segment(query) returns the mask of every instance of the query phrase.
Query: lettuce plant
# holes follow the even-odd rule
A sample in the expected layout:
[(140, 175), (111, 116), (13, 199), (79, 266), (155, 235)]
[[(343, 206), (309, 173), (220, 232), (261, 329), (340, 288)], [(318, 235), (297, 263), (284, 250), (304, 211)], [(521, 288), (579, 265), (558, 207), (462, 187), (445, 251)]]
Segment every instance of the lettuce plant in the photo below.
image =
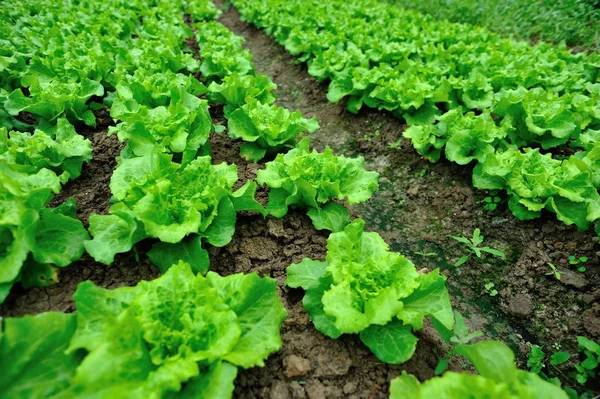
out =
[(236, 73), (232, 73), (231, 75), (224, 77), (220, 84), (213, 82), (208, 86), (209, 96), (209, 101), (212, 103), (224, 104), (224, 115), (227, 119), (234, 110), (246, 104), (248, 98), (253, 98), (262, 104), (271, 104), (275, 101), (275, 97), (272, 93), (277, 87), (268, 76), (259, 74), (253, 75), (243, 75)]
[(96, 126), (95, 116), (86, 102), (93, 96), (102, 96), (105, 92), (101, 84), (93, 80), (85, 79), (80, 82), (71, 82), (55, 78), (46, 77), (38, 75), (32, 75), (28, 81), (29, 96), (25, 96), (21, 89), (14, 90), (7, 99), (3, 106), (10, 115), (17, 115), (21, 112), (28, 112), (51, 122), (61, 116), (65, 116), (73, 123), (82, 121), (89, 126)]
[[(86, 249), (97, 261), (108, 264), (113, 262), (115, 254), (129, 251), (134, 244), (148, 237), (157, 238), (165, 244), (156, 246), (150, 254), (162, 269), (171, 265), (158, 261), (164, 258), (163, 252), (179, 252), (182, 245), (191, 245), (187, 241), (182, 243), (183, 239), (191, 234), (195, 234), (216, 246), (225, 246), (231, 239), (235, 230), (236, 210), (253, 210), (263, 213), (264, 209), (254, 199), (256, 185), (251, 181), (234, 193), (232, 188), (237, 179), (237, 166), (225, 164), (213, 165), (209, 156), (198, 157), (185, 166), (171, 161), (173, 155), (151, 152), (141, 157), (122, 159), (113, 174), (110, 185), (114, 202), (109, 211), (109, 215), (90, 215), (90, 232), (94, 238), (86, 244)], [(207, 258), (200, 246), (192, 244), (189, 248), (195, 248), (200, 251), (189, 257)]]
[(221, 14), (221, 10), (218, 9), (212, 1), (208, 0), (195, 0), (187, 3), (186, 13), (190, 15), (194, 21), (214, 20)]
[(312, 133), (320, 127), (315, 117), (308, 119), (303, 118), (300, 111), (291, 112), (286, 108), (270, 104), (264, 104), (253, 98), (249, 98), (245, 104), (230, 114), (228, 122), (229, 137), (243, 140), (240, 153), (244, 158), (256, 162), (260, 160), (269, 152), (278, 152), (295, 146), (297, 136), (304, 132)]
[(587, 229), (592, 221), (600, 218), (600, 197), (593, 183), (593, 170), (588, 163), (574, 156), (562, 161), (553, 159), (550, 154), (541, 154), (538, 149), (521, 151), (510, 149), (506, 151), (491, 154), (481, 163), (476, 166), (473, 173), (473, 185), (481, 189), (506, 189), (509, 196), (508, 206), (516, 217), (522, 220), (532, 219), (540, 216), (542, 209), (546, 209), (555, 213), (559, 219), (568, 225), (574, 224), (580, 229)]
[(438, 269), (426, 274), (419, 274), (413, 263), (400, 254), (389, 251), (389, 247), (376, 232), (363, 232), (365, 222), (357, 218), (341, 232), (332, 233), (327, 242), (327, 254), (324, 262), (307, 259), (288, 268), (286, 284), (294, 288), (301, 287), (307, 291), (303, 299), (304, 308), (309, 314), (317, 330), (334, 339), (345, 333), (359, 333), (361, 341), (383, 362), (399, 364), (410, 359), (416, 349), (417, 338), (412, 331), (422, 328), (424, 317), (430, 316), (449, 329), (453, 327), (454, 319), (444, 277), (440, 275)]
[(202, 83), (192, 76), (179, 73), (175, 73), (170, 70), (159, 72), (153, 70), (137, 69), (134, 74), (127, 74), (123, 75), (117, 84), (115, 92), (116, 97), (113, 101), (111, 108), (111, 115), (114, 119), (127, 120), (121, 116), (137, 110), (139, 106), (145, 106), (149, 108), (155, 108), (161, 106), (167, 107), (171, 102), (179, 102), (186, 97), (186, 92), (190, 95), (197, 96), (206, 93), (206, 88)]
[(11, 397), (20, 398), (28, 397), (62, 399), (77, 397), (146, 398), (231, 398), (238, 368), (262, 367), (266, 358), (281, 347), (280, 327), (287, 314), (278, 297), (275, 279), (261, 278), (256, 274), (238, 274), (222, 277), (210, 271), (205, 278), (200, 274), (195, 275), (188, 264), (180, 262), (156, 280), (140, 282), (137, 286), (109, 290), (98, 287), (88, 280), (80, 284), (74, 296), (77, 311), (76, 315), (49, 313), (21, 319), (7, 319), (4, 333), (0, 333), (0, 363), (6, 371), (0, 378), (0, 388)]
[(520, 147), (538, 143), (545, 149), (559, 146), (565, 144), (571, 139), (575, 139), (579, 136), (580, 128), (577, 123), (576, 115), (571, 110), (572, 95), (561, 96), (541, 88), (535, 88), (530, 90), (520, 87), (514, 90), (503, 90), (497, 94), (497, 103), (494, 108), (493, 113), (506, 119), (514, 127), (508, 131), (512, 142)]
[(45, 123), (41, 123), (32, 134), (25, 132), (9, 131), (0, 127), (0, 162), (4, 162), (12, 168), (28, 174), (34, 174), (43, 168), (51, 170), (57, 174), (61, 183), (65, 184), (68, 180), (79, 177), (84, 162), (89, 162), (92, 157), (92, 148), (89, 140), (76, 133), (74, 127), (64, 118), (58, 118), (56, 126)]
[(293, 149), (284, 154), (279, 154), (273, 162), (268, 162), (263, 170), (259, 170), (257, 174), (257, 182), (261, 185), (267, 185), (270, 189), (267, 209), (272, 216), (283, 217), (287, 212), (289, 207), (309, 208), (308, 214), (318, 229), (326, 228), (332, 231), (341, 231), (349, 221), (346, 208), (330, 201), (335, 198), (342, 200), (346, 199), (349, 204), (356, 204), (368, 200), (378, 188), (378, 172), (364, 170), (364, 161), (363, 157), (349, 158), (334, 155), (328, 146), (322, 154), (314, 150), (310, 151), (308, 139), (304, 139)]
[(254, 68), (251, 55), (249, 51), (242, 48), (243, 38), (234, 34), (226, 27), (215, 21), (196, 22), (197, 33), (196, 36), (203, 60), (200, 69), (203, 77), (210, 79), (215, 79), (219, 80), (233, 73), (239, 73), (240, 75), (253, 74)]
[(460, 109), (454, 109), (438, 117), (436, 124), (416, 124), (411, 126), (402, 134), (411, 140), (412, 144), (419, 154), (431, 161), (437, 163), (443, 150), (448, 160), (464, 165), (474, 160), (483, 161), (488, 154), (493, 153), (498, 147), (505, 146), (507, 133), (505, 128), (496, 125), (489, 112), (485, 111), (477, 116), (472, 112), (464, 114)]
[(52, 190), (57, 192), (61, 189), (58, 177), (48, 169), (40, 169), (37, 173), (27, 174), (16, 172), (9, 168), (0, 168), (0, 243), (0, 303), (5, 299), (14, 283), (19, 282), (25, 287), (45, 286), (57, 280), (56, 267), (64, 267), (81, 257), (84, 252), (84, 242), (90, 238), (81, 222), (76, 217), (74, 200), (69, 200), (57, 208), (49, 209), (44, 207), (52, 197)]
[(439, 399), (470, 398), (477, 399), (492, 398), (515, 399), (567, 399), (568, 395), (558, 386), (544, 380), (534, 373), (516, 369), (514, 353), (504, 344), (497, 341), (485, 341), (470, 345), (457, 345), (454, 352), (468, 359), (479, 373), (475, 375), (466, 373), (446, 372), (443, 376), (430, 379), (421, 384), (416, 377), (405, 372), (391, 382), (390, 393), (390, 399), (423, 399), (434, 398)]
[(124, 154), (130, 153), (134, 156), (141, 156), (156, 150), (169, 153), (182, 153), (184, 162), (188, 162), (195, 158), (200, 148), (207, 142), (213, 125), (209, 114), (207, 101), (196, 97), (207, 89), (197, 80), (189, 76), (165, 72), (148, 75), (138, 74), (117, 84), (116, 96), (111, 107), (111, 117), (121, 121), (116, 127), (109, 127), (109, 134), (117, 134), (120, 141), (128, 141)]

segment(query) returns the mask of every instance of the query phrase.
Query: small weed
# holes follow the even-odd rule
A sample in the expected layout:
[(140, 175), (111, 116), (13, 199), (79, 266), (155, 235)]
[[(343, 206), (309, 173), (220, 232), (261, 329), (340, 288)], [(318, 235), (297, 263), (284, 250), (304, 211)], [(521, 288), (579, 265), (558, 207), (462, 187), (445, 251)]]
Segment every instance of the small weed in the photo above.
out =
[(494, 211), (498, 206), (501, 202), (502, 200), (500, 197), (496, 196), (488, 196), (483, 199), (478, 201), (477, 200), (477, 204), (484, 204), (483, 209), (489, 211)]
[(546, 366), (544, 362), (545, 356), (544, 351), (543, 353), (543, 348), (537, 345), (531, 345), (530, 351), (528, 356), (527, 365), (530, 371), (538, 375)]
[(579, 265), (577, 269), (578, 271), (584, 273), (587, 269), (588, 268), (584, 265), (582, 265), (588, 261), (588, 257), (584, 256), (578, 258), (574, 255), (570, 255), (569, 258), (569, 264), (574, 265)]
[(574, 366), (576, 371), (575, 378), (580, 385), (585, 385), (589, 377), (595, 377), (596, 375), (598, 366), (600, 362), (600, 345), (597, 343), (583, 336), (578, 336), (577, 339), (580, 351), (585, 355), (586, 359), (580, 363)]
[(564, 274), (564, 273), (558, 270), (557, 269), (555, 265), (551, 263), (548, 263), (549, 268), (550, 266), (551, 271), (545, 273), (545, 275), (551, 276), (553, 275), (557, 281), (561, 279), (561, 275)]
[[(434, 326), (444, 341), (450, 344), (454, 347), (458, 345), (468, 344), (468, 343), (484, 334), (480, 331), (469, 332), (469, 329), (465, 322), (461, 313), (454, 311), (455, 319), (455, 324), (453, 330), (449, 330), (436, 320), (433, 319)], [(435, 375), (440, 375), (448, 368), (449, 360), (455, 354), (453, 349), (447, 353), (447, 355), (440, 360), (435, 370)], [(466, 369), (466, 363), (464, 365)]]
[(462, 243), (467, 247), (469, 252), (468, 255), (462, 256), (455, 264), (455, 266), (459, 266), (463, 264), (469, 260), (472, 255), (474, 255), (478, 258), (482, 258), (482, 252), (485, 252), (501, 258), (505, 258), (505, 254), (502, 251), (488, 247), (479, 247), (479, 245), (483, 243), (484, 237), (480, 233), (480, 229), (476, 228), (473, 233), (472, 238), (468, 238), (461, 236), (453, 236), (449, 235), (448, 237)]
[(493, 282), (489, 282), (484, 285), (484, 287), (486, 292), (492, 297), (496, 296), (498, 295), (498, 291), (495, 289), (495, 285)]
[(397, 150), (401, 149), (401, 139), (400, 139), (395, 142), (389, 142), (387, 145), (387, 147), (391, 149), (395, 149)]
[(432, 252), (430, 252), (416, 251), (415, 254), (423, 257), (432, 257), (437, 255), (436, 253)]
[[(552, 370), (548, 370), (547, 373), (541, 370), (546, 368), (546, 356), (541, 346), (529, 344), (531, 348), (528, 357), (527, 366), (531, 372), (537, 374), (545, 380), (559, 385), (561, 383)], [(549, 364), (552, 366), (558, 366), (570, 359), (570, 353), (558, 351), (551, 355)]]
[(376, 130), (372, 135), (367, 133), (363, 135), (363, 139), (368, 142), (371, 142), (373, 139), (373, 137), (379, 137), (381, 134), (379, 130)]
[(419, 173), (420, 178), (421, 177), (424, 177), (426, 175), (427, 171), (426, 169), (422, 169)]

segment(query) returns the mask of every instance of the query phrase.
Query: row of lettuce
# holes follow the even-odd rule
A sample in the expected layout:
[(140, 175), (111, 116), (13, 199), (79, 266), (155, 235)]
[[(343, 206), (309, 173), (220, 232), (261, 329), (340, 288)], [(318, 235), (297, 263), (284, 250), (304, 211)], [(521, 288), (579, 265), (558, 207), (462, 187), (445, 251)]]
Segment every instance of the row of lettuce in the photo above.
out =
[(510, 0), (502, 2), (490, 2), (483, 0), (428, 0), (417, 2), (410, 0), (389, 0), (394, 4), (398, 6), (427, 14), (436, 19), (446, 19), (452, 22), (483, 26), (499, 34), (513, 36), (519, 39), (528, 41), (540, 39), (546, 41), (580, 47), (600, 49), (600, 10), (597, 0), (547, 0), (543, 2), (523, 0)]
[(554, 213), (558, 219), (581, 230), (588, 229), (600, 216), (599, 176), (600, 92), (600, 53), (572, 53), (566, 49), (541, 42), (535, 45), (503, 38), (483, 28), (434, 20), (424, 15), (373, 0), (358, 2), (337, 0), (328, 2), (267, 0), (263, 1), (234, 1), (244, 19), (265, 30), (301, 61), (308, 62), (308, 73), (320, 80), (330, 80), (327, 98), (334, 103), (346, 97), (348, 110), (356, 113), (364, 106), (390, 111), (407, 121), (409, 127), (404, 133), (419, 153), (431, 161), (438, 161), (443, 153), (447, 159), (461, 165), (474, 164), (473, 183), (476, 188), (507, 191), (509, 208), (521, 221), (539, 217), (544, 209)]
[[(392, 252), (377, 233), (364, 232), (363, 220), (350, 221), (347, 209), (332, 199), (346, 200), (350, 205), (368, 200), (377, 188), (377, 173), (364, 171), (363, 161), (309, 149), (308, 138), (296, 143), (299, 133), (316, 131), (318, 123), (274, 104), (274, 83), (266, 76), (255, 74), (250, 54), (241, 47), (243, 40), (213, 20), (218, 13), (212, 3), (203, 1), (99, 2), (89, 0), (70, 9), (12, 2), (1, 8), (4, 25), (19, 26), (7, 36), (13, 51), (2, 74), (5, 137), (2, 149), (4, 211), (2, 222), (2, 273), (14, 273), (2, 282), (6, 293), (17, 280), (24, 286), (46, 284), (56, 277), (54, 267), (65, 266), (81, 256), (85, 248), (97, 261), (111, 265), (116, 254), (130, 251), (140, 240), (152, 239), (148, 257), (163, 273), (163, 277), (131, 287), (107, 290), (86, 282), (80, 284), (75, 295), (77, 314), (50, 313), (5, 320), (0, 339), (1, 388), (11, 397), (59, 398), (64, 397), (232, 397), (237, 369), (263, 365), (267, 356), (281, 347), (280, 329), (286, 313), (277, 296), (275, 280), (253, 274), (221, 277), (210, 271), (206, 245), (222, 246), (232, 241), (237, 211), (247, 210), (282, 218), (290, 207), (306, 209), (316, 228), (331, 230), (325, 262), (307, 259), (289, 268), (287, 286), (305, 288), (304, 306), (318, 330), (334, 339), (343, 334), (357, 334), (381, 361), (400, 365), (414, 355), (417, 339), (413, 332), (423, 327), (423, 318), (432, 317), (440, 330), (452, 335), (455, 321), (444, 279), (437, 270), (422, 275), (407, 258)], [(451, 373), (419, 385), (413, 377), (405, 374), (392, 384), (392, 397), (425, 396), (443, 390), (448, 398), (479, 384), (514, 397), (567, 397), (559, 388), (515, 367), (512, 352), (502, 343), (490, 342), (457, 346), (454, 351), (469, 358), (480, 372), (479, 376)], [(91, 155), (90, 143), (74, 130), (94, 123), (93, 110), (106, 104), (117, 125), (108, 130), (126, 143), (110, 182), (113, 197), (109, 215), (90, 215), (91, 241), (75, 213), (72, 199), (53, 210), (45, 207), (62, 183), (78, 176)], [(255, 162), (269, 153), (281, 152), (258, 173), (257, 182), (270, 188), (266, 210), (255, 200), (256, 182), (250, 181), (233, 191), (238, 178), (235, 165), (212, 165), (208, 140), (211, 131), (221, 131), (210, 119), (209, 104), (222, 104), (230, 138), (242, 140), (241, 155)], [(191, 15), (202, 63), (184, 50), (183, 44), (194, 32), (184, 23), (184, 12)], [(91, 95), (81, 96), (71, 97), (79, 90)], [(24, 112), (36, 121), (28, 124)], [(485, 371), (497, 367), (500, 374)]]
[[(45, 208), (52, 196), (60, 191), (61, 185), (80, 175), (83, 163), (92, 159), (91, 141), (76, 133), (96, 124), (94, 112), (107, 104), (118, 103), (116, 93), (127, 89), (158, 104), (173, 95), (180, 103), (189, 102), (199, 116), (192, 116), (205, 124), (201, 128), (208, 134), (211, 124), (206, 103), (203, 109), (197, 105), (202, 101), (191, 95), (184, 96), (185, 88), (194, 83), (186, 74), (198, 69), (199, 65), (192, 55), (183, 51), (183, 41), (191, 32), (180, 16), (185, 5), (183, 1), (176, 2), (156, 1), (149, 8), (146, 1), (124, 2), (117, 0), (99, 3), (91, 0), (68, 6), (62, 2), (4, 2), (1, 7), (3, 40), (0, 76), (0, 154), (2, 162), (3, 208), (1, 228), (2, 268), (0, 275), (0, 300), (4, 300), (13, 284), (19, 282), (26, 287), (46, 285), (56, 280), (56, 267), (63, 267), (79, 259), (85, 251), (84, 245), (90, 238), (80, 221), (75, 218), (75, 205), (72, 200), (53, 210)], [(164, 115), (157, 109), (158, 118)]]

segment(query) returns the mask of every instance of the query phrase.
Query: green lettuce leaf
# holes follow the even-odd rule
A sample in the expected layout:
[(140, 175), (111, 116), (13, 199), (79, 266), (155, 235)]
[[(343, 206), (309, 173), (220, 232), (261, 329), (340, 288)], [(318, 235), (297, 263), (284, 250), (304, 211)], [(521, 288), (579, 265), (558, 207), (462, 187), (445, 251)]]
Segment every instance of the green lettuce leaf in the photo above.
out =
[(82, 223), (74, 217), (74, 201), (70, 200), (55, 210), (44, 208), (51, 198), (51, 190), (58, 190), (59, 180), (55, 173), (43, 168), (33, 174), (24, 174), (5, 167), (0, 172), (0, 233), (0, 282), (3, 286), (6, 294), (13, 283), (20, 281), (27, 287), (34, 286), (45, 286), (57, 280), (54, 266), (64, 267), (81, 257), (84, 251), (84, 244), (89, 237)]
[(437, 270), (425, 275), (417, 273), (415, 266), (402, 255), (389, 251), (389, 247), (377, 233), (364, 231), (364, 220), (356, 219), (340, 232), (332, 233), (328, 239), (326, 262), (319, 262), (308, 259), (289, 267), (286, 284), (291, 287), (303, 287), (306, 291), (303, 303), (317, 329), (334, 339), (343, 333), (360, 333), (361, 339), (375, 354), (382, 361), (399, 364), (408, 360), (414, 351), (417, 340), (411, 330), (421, 328), (425, 316), (433, 317), (449, 329), (453, 328), (454, 318), (444, 279)]
[(63, 184), (80, 176), (83, 163), (90, 161), (92, 156), (92, 148), (89, 140), (77, 134), (73, 126), (64, 118), (58, 118), (56, 126), (45, 124), (39, 125), (33, 134), (24, 132), (7, 131), (0, 128), (0, 162), (6, 162), (13, 168), (26, 173), (35, 173), (44, 167), (56, 173)]
[(80, 82), (70, 82), (57, 78), (49, 78), (35, 74), (29, 76), (27, 83), (30, 95), (25, 97), (21, 89), (16, 89), (9, 95), (4, 107), (10, 115), (17, 115), (22, 112), (28, 112), (50, 121), (64, 115), (72, 124), (82, 120), (87, 126), (95, 126), (96, 122), (93, 112), (88, 108), (87, 101), (93, 96), (103, 96), (104, 88), (99, 82), (85, 78)]
[[(364, 170), (364, 158), (349, 158), (334, 155), (328, 146), (323, 153), (309, 150), (309, 143), (306, 138), (294, 149), (289, 151), (285, 154), (279, 154), (274, 161), (267, 163), (265, 169), (258, 171), (256, 181), (261, 185), (266, 185), (270, 188), (269, 199), (267, 209), (272, 216), (281, 217), (286, 214), (289, 206), (316, 208), (312, 213), (319, 226), (325, 227), (324, 218), (333, 217), (339, 220), (330, 228), (340, 228), (346, 219), (339, 207), (331, 207), (324, 211), (320, 208), (334, 198), (342, 200), (347, 199), (349, 205), (367, 201), (378, 188), (378, 173)], [(322, 212), (331, 212), (329, 216)]]
[(202, 63), (200, 71), (204, 77), (211, 79), (221, 79), (232, 74), (237, 73), (241, 75), (253, 74), (254, 68), (251, 55), (249, 51), (242, 48), (243, 38), (234, 34), (226, 27), (215, 21), (205, 21), (194, 24), (197, 29), (196, 37), (202, 56)]
[(3, 396), (18, 399), (41, 398), (51, 398), (70, 384), (81, 356), (76, 353), (64, 354), (76, 329), (76, 318), (74, 314), (67, 314), (55, 312), (49, 312), (33, 316), (25, 316), (21, 318), (8, 318), (4, 320), (4, 327), (0, 334), (0, 367), (3, 371), (0, 376), (0, 388)]
[(277, 87), (268, 76), (259, 74), (255, 75), (241, 75), (235, 72), (223, 79), (220, 84), (213, 82), (207, 87), (210, 93), (209, 100), (211, 103), (224, 104), (224, 114), (228, 119), (232, 111), (246, 104), (248, 98), (252, 98), (263, 104), (271, 104), (275, 101), (275, 97), (272, 93)]
[(446, 372), (443, 376), (430, 379), (421, 384), (415, 377), (405, 372), (391, 382), (390, 393), (390, 399), (422, 399), (431, 398), (450, 399), (466, 397), (478, 399), (491, 398), (516, 399), (543, 399), (547, 398), (568, 399), (567, 395), (561, 388), (543, 379), (534, 373), (517, 369), (514, 360), (514, 354), (506, 345), (498, 341), (484, 341), (473, 345), (460, 345), (456, 347), (456, 353), (466, 357), (473, 365), (480, 375), (472, 375), (464, 373)]
[(196, 235), (192, 235), (185, 238), (179, 243), (172, 244), (161, 242), (154, 244), (152, 248), (147, 254), (151, 262), (164, 274), (172, 265), (176, 264), (181, 260), (190, 265), (194, 273), (206, 274), (210, 264), (208, 252), (202, 246), (202, 238)]
[[(254, 183), (248, 183), (235, 193), (231, 190), (237, 179), (236, 165), (219, 164), (213, 165), (209, 156), (198, 157), (184, 166), (171, 161), (172, 155), (158, 153), (154, 151), (142, 157), (122, 159), (112, 176), (110, 186), (116, 203), (109, 209), (110, 215), (91, 215), (90, 220), (90, 231), (94, 238), (86, 244), (87, 251), (98, 261), (107, 264), (112, 262), (116, 253), (129, 251), (136, 243), (145, 238), (156, 238), (172, 246), (160, 245), (151, 253), (155, 263), (163, 270), (169, 267), (172, 256), (165, 253), (172, 251), (179, 256), (191, 249), (175, 246), (186, 237), (196, 234), (212, 245), (223, 246), (229, 243), (234, 233), (237, 210), (253, 210), (264, 214), (264, 210), (253, 198), (256, 187)], [(203, 259), (192, 263), (202, 270), (205, 259), (205, 254), (195, 251)]]
[(116, 126), (109, 128), (109, 135), (116, 133), (120, 141), (127, 141), (128, 148), (135, 156), (143, 156), (154, 151), (173, 153), (180, 153), (189, 152), (192, 159), (200, 147), (207, 143), (212, 126), (212, 121), (209, 114), (207, 101), (200, 99), (184, 90), (180, 96), (171, 98), (168, 106), (161, 105), (154, 108), (139, 105), (135, 99), (126, 100), (127, 110), (124, 110), (125, 106), (115, 102), (111, 110), (111, 115), (123, 121)]
[(128, 391), (127, 397), (193, 397), (197, 394), (210, 392), (221, 398), (231, 394), (237, 367), (262, 366), (266, 357), (281, 347), (280, 328), (286, 313), (278, 298), (275, 279), (259, 278), (256, 274), (221, 277), (210, 271), (206, 277), (194, 273), (188, 264), (180, 262), (154, 281), (140, 283), (136, 286), (107, 290), (97, 287), (91, 281), (80, 284), (75, 295), (77, 310), (77, 329), (67, 353), (75, 353), (80, 348), (89, 351), (78, 368), (73, 382), (60, 398), (78, 393), (85, 397), (112, 395), (122, 397)]
[(244, 155), (251, 161), (258, 161), (268, 152), (277, 152), (287, 148), (294, 148), (297, 136), (306, 131), (311, 134), (319, 128), (316, 118), (304, 119), (299, 111), (291, 112), (285, 108), (270, 104), (263, 104), (254, 98), (248, 98), (245, 104), (231, 113), (228, 121), (229, 137), (236, 139), (241, 139), (250, 145), (244, 147)]

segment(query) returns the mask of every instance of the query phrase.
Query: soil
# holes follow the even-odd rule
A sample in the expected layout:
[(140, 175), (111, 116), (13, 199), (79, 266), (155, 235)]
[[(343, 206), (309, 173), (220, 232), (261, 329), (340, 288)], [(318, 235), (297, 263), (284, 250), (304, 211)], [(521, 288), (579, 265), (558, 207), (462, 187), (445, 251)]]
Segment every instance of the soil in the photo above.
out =
[[(443, 161), (433, 165), (419, 157), (406, 140), (399, 140), (400, 148), (391, 148), (389, 144), (398, 141), (405, 126), (402, 121), (384, 112), (366, 110), (357, 115), (347, 113), (344, 104), (329, 104), (326, 99), (327, 85), (314, 80), (285, 50), (262, 32), (241, 21), (237, 11), (216, 3), (225, 10), (219, 21), (245, 39), (245, 46), (252, 53), (257, 71), (271, 77), (277, 85), (278, 104), (293, 110), (301, 110), (306, 117), (316, 116), (322, 126), (311, 138), (312, 145), (321, 151), (326, 145), (347, 156), (364, 156), (367, 168), (380, 172), (380, 189), (369, 202), (351, 208), (352, 216), (365, 218), (369, 230), (379, 232), (391, 247), (412, 259), (419, 269), (441, 268), (448, 277), (448, 285), (454, 305), (473, 330), (481, 330), (486, 338), (500, 339), (516, 350), (520, 363), (526, 358), (529, 343), (543, 345), (548, 354), (560, 349), (576, 353), (576, 335), (582, 335), (600, 341), (599, 239), (591, 232), (580, 232), (557, 221), (554, 215), (546, 214), (538, 220), (524, 222), (516, 220), (506, 207), (505, 200), (492, 212), (484, 210), (480, 201), (489, 194), (475, 190), (471, 183), (471, 169)], [(268, 358), (264, 367), (241, 371), (236, 381), (235, 398), (388, 398), (390, 381), (404, 369), (423, 380), (430, 377), (445, 347), (430, 323), (416, 334), (420, 338), (416, 353), (410, 361), (400, 366), (382, 364), (353, 334), (333, 341), (315, 330), (302, 306), (303, 291), (283, 287), (286, 267), (305, 258), (324, 259), (327, 233), (315, 230), (307, 216), (301, 212), (292, 211), (281, 220), (243, 213), (238, 216), (235, 236), (228, 246), (210, 249), (211, 269), (223, 275), (241, 272), (255, 272), (278, 279), (279, 294), (289, 314), (282, 328), (283, 349)], [(135, 253), (118, 255), (114, 264), (107, 267), (86, 256), (72, 265), (59, 271), (59, 282), (52, 286), (27, 290), (16, 286), (1, 308), (3, 316), (18, 316), (51, 310), (72, 312), (75, 308), (71, 297), (78, 283), (88, 279), (103, 287), (114, 288), (157, 277), (160, 272), (144, 257), (149, 243), (142, 242)], [(110, 205), (109, 181), (122, 145), (115, 136), (106, 136), (106, 128), (112, 122), (100, 113), (101, 121), (97, 129), (79, 131), (93, 142), (94, 157), (77, 180), (67, 184), (51, 205), (57, 205), (72, 195), (78, 203), (78, 215), (86, 226), (90, 213), (106, 213)], [(239, 157), (239, 143), (231, 141), (225, 134), (213, 135), (211, 141), (214, 163), (236, 163), (240, 179), (237, 186), (254, 177), (265, 161), (258, 164), (248, 163)], [(469, 236), (477, 226), (485, 238), (484, 244), (506, 252), (506, 260), (488, 256), (474, 258), (458, 268), (452, 266), (457, 259), (466, 254), (466, 248), (446, 235)], [(569, 255), (589, 257), (584, 274), (568, 262)], [(210, 111), (216, 124), (225, 124), (218, 106)], [(560, 280), (548, 274), (550, 261), (563, 273)], [(483, 286), (492, 281), (499, 294), (491, 297)], [(456, 359), (450, 367), (458, 370), (466, 365)], [(259, 189), (258, 199), (266, 202), (266, 189)]]

